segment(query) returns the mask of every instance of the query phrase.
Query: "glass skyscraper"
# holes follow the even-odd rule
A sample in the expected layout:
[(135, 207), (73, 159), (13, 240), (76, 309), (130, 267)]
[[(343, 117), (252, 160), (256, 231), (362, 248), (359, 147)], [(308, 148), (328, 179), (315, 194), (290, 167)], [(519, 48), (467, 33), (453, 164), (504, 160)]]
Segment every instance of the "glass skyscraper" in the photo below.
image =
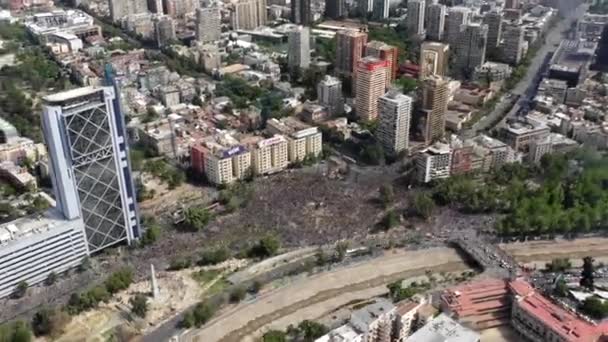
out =
[[(140, 231), (135, 191), (130, 169), (126, 131), (116, 86), (86, 87), (67, 91), (45, 97), (42, 119), (45, 139), (48, 146), (52, 181), (58, 208), (67, 219), (83, 218), (89, 253), (93, 253), (121, 242), (131, 243), (139, 237)], [(111, 77), (108, 82), (113, 83)]]

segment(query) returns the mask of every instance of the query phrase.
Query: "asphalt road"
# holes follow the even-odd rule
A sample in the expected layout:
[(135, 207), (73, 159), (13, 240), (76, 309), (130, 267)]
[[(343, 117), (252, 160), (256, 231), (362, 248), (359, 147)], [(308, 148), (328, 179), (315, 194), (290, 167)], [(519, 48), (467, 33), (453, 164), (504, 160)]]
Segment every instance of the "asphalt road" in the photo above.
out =
[[(546, 36), (545, 42), (537, 52), (530, 65), (526, 74), (514, 88), (496, 106), (494, 110), (474, 125), (471, 131), (475, 132), (484, 131), (493, 128), (492, 126), (499, 118), (504, 116), (500, 123), (503, 123), (507, 118), (515, 116), (528, 108), (530, 100), (534, 97), (538, 84), (542, 78), (545, 67), (547, 67), (550, 57), (555, 51), (563, 38), (563, 32), (569, 29), (572, 21), (581, 18), (587, 10), (587, 5), (581, 5), (574, 11), (568, 12), (565, 18), (558, 22)], [(512, 107), (512, 101), (518, 97), (516, 105)], [(509, 111), (506, 116), (505, 111)]]

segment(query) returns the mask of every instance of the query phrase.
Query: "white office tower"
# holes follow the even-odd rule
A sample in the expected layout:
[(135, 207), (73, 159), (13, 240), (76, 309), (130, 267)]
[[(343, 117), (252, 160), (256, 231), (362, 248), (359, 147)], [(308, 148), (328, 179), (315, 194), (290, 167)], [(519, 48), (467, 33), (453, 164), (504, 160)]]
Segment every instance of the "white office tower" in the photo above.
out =
[(468, 79), (472, 77), (474, 70), (485, 62), (486, 45), (487, 41), (488, 28), (486, 24), (470, 23), (472, 24), (462, 25), (461, 32), (455, 47), (456, 58), (454, 68), (452, 69), (454, 77), (462, 79)]
[(201, 43), (208, 43), (216, 41), (220, 39), (221, 31), (221, 18), (219, 8), (215, 7), (209, 8), (198, 8), (196, 11), (196, 40)]
[(447, 10), (445, 5), (437, 4), (432, 4), (427, 7), (427, 11), (426, 15), (427, 21), (426, 35), (427, 39), (435, 41), (441, 41), (443, 38), (445, 27), (445, 19)]
[(450, 49), (455, 53), (455, 46), (458, 40), (458, 37), (460, 33), (461, 25), (468, 24), (470, 15), (470, 8), (458, 6), (449, 8), (445, 26), (444, 40), (450, 45)]
[(339, 78), (334, 77), (327, 75), (319, 83), (317, 86), (317, 97), (319, 104), (327, 108), (331, 115), (342, 115), (344, 108), (344, 102), (342, 92), (342, 84)]
[(414, 35), (420, 37), (424, 36), (425, 9), (426, 5), (425, 0), (409, 0), (407, 6), (407, 13), (406, 24), (407, 30), (409, 34)]
[(75, 89), (44, 97), (42, 124), (49, 154), (51, 177), (58, 210), (69, 220), (80, 218), (84, 221), (85, 233), (90, 254), (121, 242), (131, 242), (140, 237), (136, 198), (129, 162), (126, 129), (115, 87), (87, 87)]
[(391, 90), (378, 99), (379, 124), (376, 134), (377, 138), (387, 153), (393, 154), (397, 154), (408, 149), (412, 104), (412, 98), (401, 93), (395, 90)]
[(288, 39), (289, 50), (288, 51), (288, 64), (290, 69), (307, 69), (310, 65), (310, 32), (308, 27), (298, 26), (289, 32)]

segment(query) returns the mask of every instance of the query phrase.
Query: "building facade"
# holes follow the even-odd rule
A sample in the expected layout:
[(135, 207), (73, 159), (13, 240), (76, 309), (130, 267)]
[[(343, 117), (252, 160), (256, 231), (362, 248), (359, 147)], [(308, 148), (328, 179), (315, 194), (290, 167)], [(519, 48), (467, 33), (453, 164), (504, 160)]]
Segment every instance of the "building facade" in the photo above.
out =
[(423, 82), (422, 87), (422, 96), (421, 107), (425, 116), (425, 122), (423, 135), (427, 144), (429, 144), (444, 137), (445, 132), (446, 118), (449, 100), (449, 79), (438, 76), (427, 77)]
[(366, 44), (365, 52), (365, 56), (372, 56), (387, 62), (387, 78), (386, 82), (387, 86), (391, 84), (395, 80), (397, 73), (399, 56), (398, 55), (398, 49), (395, 47), (379, 41), (371, 41)]
[(409, 0), (407, 4), (407, 13), (406, 24), (407, 30), (409, 34), (414, 36), (423, 37), (425, 33), (424, 25), (425, 21), (425, 14), (426, 2), (423, 0)]
[(213, 7), (208, 8), (198, 8), (196, 11), (196, 40), (201, 43), (208, 43), (216, 41), (220, 39), (221, 31), (221, 16), (219, 8)]
[(420, 70), (420, 79), (423, 80), (430, 76), (447, 76), (447, 68), (449, 60), (449, 45), (435, 42), (424, 42), (421, 47)]
[(378, 99), (385, 93), (386, 85), (386, 75), (388, 67), (387, 62), (374, 57), (365, 57), (359, 61), (357, 69), (356, 84), (356, 95), (355, 99), (357, 116), (364, 121), (368, 121), (375, 120), (378, 116)]
[(346, 15), (345, 1), (343, 0), (326, 0), (326, 5), (325, 14), (328, 18), (335, 19), (339, 19), (345, 17)]
[(42, 118), (42, 124), (49, 153), (51, 174), (57, 207), (68, 220), (83, 218), (89, 252), (93, 253), (121, 242), (130, 243), (139, 238), (140, 231), (135, 190), (131, 174), (125, 124), (116, 87), (87, 87), (67, 91), (45, 97)]
[(291, 0), (291, 10), (292, 22), (296, 24), (307, 26), (311, 25), (313, 21), (311, 6), (311, 0)]
[(4, 224), (0, 226), (0, 298), (7, 297), (15, 291), (20, 282), (25, 281), (30, 286), (45, 281), (51, 273), (59, 274), (79, 265), (88, 254), (87, 242), (84, 232), (84, 223), (80, 217), (70, 220), (64, 218), (62, 212), (52, 209), (39, 217), (26, 217)]
[(455, 53), (456, 55), (454, 68), (452, 69), (452, 73), (456, 78), (465, 79), (470, 79), (477, 67), (483, 65), (485, 61), (486, 48), (488, 29), (487, 25), (481, 24), (468, 24), (462, 26), (455, 47)]
[(342, 82), (338, 78), (327, 75), (318, 83), (317, 88), (317, 97), (319, 104), (327, 108), (330, 115), (341, 115), (344, 110), (344, 101), (342, 91)]
[(288, 43), (289, 47), (288, 52), (288, 64), (290, 69), (308, 69), (310, 65), (310, 29), (307, 27), (299, 26), (288, 33)]
[(367, 42), (367, 33), (348, 30), (344, 30), (336, 33), (336, 51), (335, 70), (338, 75), (348, 77), (352, 77), (357, 67), (358, 63), (362, 57), (364, 52), (365, 46)]
[(156, 18), (154, 22), (155, 34), (155, 40), (158, 47), (162, 47), (166, 45), (172, 41), (176, 39), (176, 33), (175, 24), (172, 18), (168, 16), (162, 16)]
[(447, 9), (445, 5), (439, 4), (431, 4), (426, 8), (427, 14), (427, 22), (426, 35), (427, 39), (438, 42), (443, 40), (444, 34)]
[(483, 19), (483, 23), (488, 26), (487, 47), (488, 49), (492, 49), (498, 47), (501, 41), (502, 28), (502, 24), (503, 18), (502, 13), (498, 11), (489, 11), (484, 15)]
[(376, 133), (377, 138), (387, 153), (392, 154), (397, 154), (407, 150), (409, 146), (409, 136), (412, 106), (412, 98), (395, 91), (390, 91), (379, 98), (378, 102), (379, 120), (379, 124)]
[(523, 57), (524, 51), (524, 28), (518, 23), (510, 23), (504, 26), (503, 38), (501, 47), (502, 57), (503, 61), (513, 66), (517, 66), (521, 61)]
[(467, 7), (458, 6), (449, 8), (448, 15), (446, 19), (445, 28), (445, 33), (444, 38), (445, 42), (449, 44), (451, 50), (454, 52), (458, 44), (459, 37), (462, 25), (468, 24), (471, 10)]

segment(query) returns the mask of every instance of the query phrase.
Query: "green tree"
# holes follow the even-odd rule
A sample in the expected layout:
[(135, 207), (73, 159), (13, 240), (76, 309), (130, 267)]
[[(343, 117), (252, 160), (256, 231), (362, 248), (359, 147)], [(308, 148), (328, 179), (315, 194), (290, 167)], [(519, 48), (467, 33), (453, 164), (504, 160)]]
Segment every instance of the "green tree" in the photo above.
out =
[(32, 341), (32, 333), (30, 329), (26, 323), (22, 321), (18, 321), (9, 323), (0, 324), (0, 341), (5, 342), (28, 342)]
[(196, 263), (200, 266), (215, 265), (225, 261), (231, 257), (230, 251), (225, 247), (217, 247), (219, 248), (209, 249), (205, 250), (201, 253), (199, 261)]
[(426, 193), (419, 193), (414, 197), (413, 204), (413, 209), (415, 214), (426, 220), (427, 220), (431, 217), (436, 206), (432, 198)]
[(237, 286), (230, 291), (229, 300), (232, 303), (237, 303), (243, 300), (246, 296), (246, 289), (242, 287), (238, 286)]
[(15, 298), (21, 298), (25, 296), (27, 292), (29, 285), (26, 281), (20, 281), (17, 285), (15, 289), (13, 294)]
[(379, 198), (381, 203), (386, 207), (388, 207), (394, 200), (395, 194), (393, 188), (391, 184), (383, 184), (379, 189)]
[(563, 272), (571, 268), (573, 266), (568, 258), (556, 258), (551, 261), (551, 262), (546, 264), (545, 269), (546, 271), (551, 272)]
[(314, 341), (319, 338), (326, 334), (330, 330), (324, 325), (313, 321), (305, 320), (298, 325), (298, 329), (302, 334), (305, 341)]
[(50, 272), (45, 281), (45, 284), (48, 286), (53, 285), (57, 280), (57, 274), (54, 272)]
[(348, 241), (340, 241), (336, 243), (335, 248), (335, 257), (336, 261), (340, 262), (343, 261), (346, 255), (349, 245)]
[(269, 235), (259, 240), (257, 244), (252, 247), (249, 252), (249, 256), (251, 257), (264, 258), (272, 256), (276, 254), (280, 247), (280, 242), (274, 235)]
[(399, 219), (397, 214), (393, 210), (389, 210), (383, 218), (381, 222), (380, 223), (380, 227), (382, 230), (387, 231), (396, 226), (399, 224)]
[(194, 207), (192, 208), (188, 208), (185, 212), (185, 217), (184, 226), (186, 230), (193, 231), (201, 231), (208, 224), (211, 219), (211, 215), (207, 209), (198, 207)]
[(604, 303), (601, 299), (595, 296), (585, 299), (581, 307), (581, 311), (586, 314), (596, 319), (602, 319), (608, 316), (608, 304)]
[(140, 242), (142, 246), (152, 245), (153, 244), (157, 241), (160, 236), (161, 232), (161, 227), (157, 224), (153, 224), (149, 226), (148, 226), (141, 238)]
[(114, 294), (129, 287), (133, 280), (133, 270), (128, 267), (124, 267), (119, 270), (111, 274), (106, 280), (104, 284), (107, 290), (110, 294)]
[(593, 258), (588, 256), (588, 257), (583, 258), (583, 269), (581, 274), (580, 285), (589, 289), (592, 290), (594, 289), (594, 266), (593, 264), (594, 260)]
[(146, 318), (145, 317), (148, 311), (148, 300), (147, 296), (141, 293), (137, 293), (137, 294), (129, 299), (129, 303), (131, 306), (131, 312), (137, 316), (142, 318)]
[(287, 340), (287, 336), (285, 332), (277, 330), (270, 330), (264, 334), (262, 338), (263, 342), (286, 342)]

